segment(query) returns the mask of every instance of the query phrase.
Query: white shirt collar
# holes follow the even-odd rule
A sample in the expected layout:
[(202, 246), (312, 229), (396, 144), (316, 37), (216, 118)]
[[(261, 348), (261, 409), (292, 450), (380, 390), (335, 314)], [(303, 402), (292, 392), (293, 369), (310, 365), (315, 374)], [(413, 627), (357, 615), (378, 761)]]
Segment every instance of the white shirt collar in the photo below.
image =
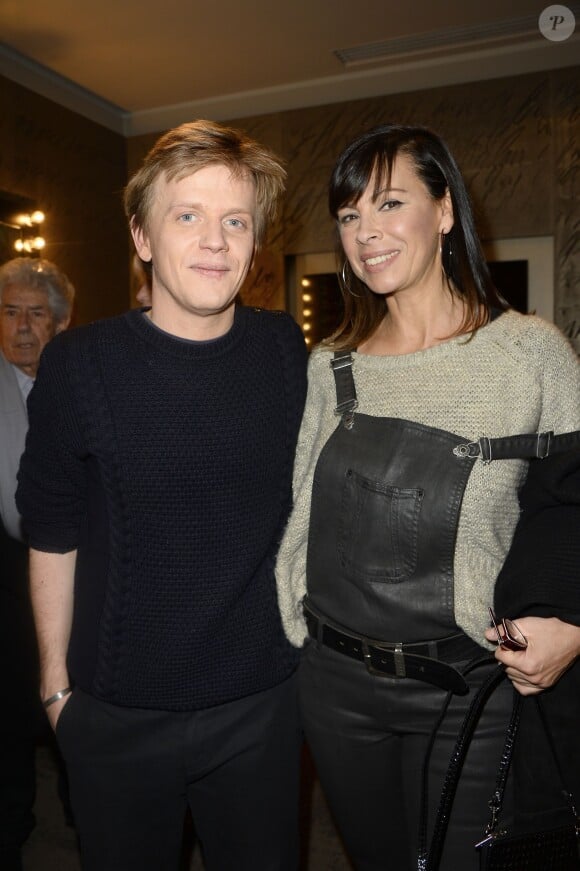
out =
[(18, 385), (25, 404), (34, 383), (34, 378), (33, 378), (24, 372), (18, 367), (13, 364), (11, 364), (14, 371), (15, 372)]

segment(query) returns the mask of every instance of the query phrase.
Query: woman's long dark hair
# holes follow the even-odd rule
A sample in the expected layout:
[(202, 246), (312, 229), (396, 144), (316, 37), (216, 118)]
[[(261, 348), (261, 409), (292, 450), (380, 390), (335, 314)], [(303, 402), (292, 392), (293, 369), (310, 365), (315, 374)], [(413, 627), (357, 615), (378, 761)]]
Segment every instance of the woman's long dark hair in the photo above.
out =
[[(412, 160), (418, 175), (434, 200), (441, 200), (448, 188), (452, 202), (454, 225), (444, 239), (442, 262), (449, 290), (465, 302), (465, 318), (455, 335), (470, 334), (490, 321), (491, 308), (506, 310), (509, 306), (494, 287), (476, 232), (471, 203), (460, 171), (446, 144), (431, 130), (422, 127), (387, 124), (371, 129), (349, 144), (339, 157), (332, 174), (329, 189), (329, 210), (336, 220), (341, 207), (355, 206), (373, 178), (377, 191), (388, 187), (395, 158), (402, 153)], [(385, 299), (374, 293), (354, 275), (346, 260), (341, 272), (341, 286), (345, 310), (343, 321), (328, 341), (335, 348), (355, 348), (375, 331), (385, 315)]]

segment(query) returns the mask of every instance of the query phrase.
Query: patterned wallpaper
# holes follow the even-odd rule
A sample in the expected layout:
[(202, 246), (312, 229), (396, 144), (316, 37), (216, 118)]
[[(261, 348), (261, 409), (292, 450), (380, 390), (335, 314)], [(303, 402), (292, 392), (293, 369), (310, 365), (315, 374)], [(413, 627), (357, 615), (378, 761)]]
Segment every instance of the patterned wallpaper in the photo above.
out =
[[(333, 250), (333, 229), (326, 206), (326, 185), (335, 159), (342, 148), (359, 133), (372, 126), (389, 120), (431, 126), (447, 140), (464, 174), (474, 203), (481, 239), (555, 236), (555, 321), (580, 349), (580, 218), (578, 153), (580, 140), (580, 67), (494, 80), (242, 119), (231, 122), (275, 149), (288, 163), (288, 187), (281, 217), (265, 253), (258, 258), (253, 277), (243, 296), (254, 304), (284, 307), (284, 256)], [(132, 171), (156, 137), (148, 136), (129, 140), (128, 165)]]
[(42, 255), (57, 263), (68, 275), (76, 288), (75, 323), (83, 323), (125, 310), (128, 305), (128, 241), (120, 194), (126, 179), (126, 147), (124, 138), (0, 76), (0, 190), (32, 199), (47, 215), (43, 230), (48, 245)]
[[(365, 128), (389, 120), (423, 124), (433, 127), (448, 141), (468, 182), (482, 239), (553, 236), (555, 241), (555, 322), (571, 337), (580, 352), (580, 216), (578, 144), (580, 140), (580, 67), (253, 117), (232, 121), (274, 149), (287, 162), (288, 186), (280, 217), (273, 228), (241, 295), (247, 303), (276, 308), (285, 308), (285, 259), (294, 255), (333, 250), (333, 227), (327, 212), (326, 187), (333, 162), (344, 145)], [(129, 305), (129, 246), (120, 196), (128, 171), (134, 170), (158, 135), (137, 137), (127, 140), (5, 79), (0, 79), (0, 189), (32, 198), (47, 212), (46, 234), (51, 243), (45, 254), (59, 262), (79, 289), (78, 323), (119, 312)]]

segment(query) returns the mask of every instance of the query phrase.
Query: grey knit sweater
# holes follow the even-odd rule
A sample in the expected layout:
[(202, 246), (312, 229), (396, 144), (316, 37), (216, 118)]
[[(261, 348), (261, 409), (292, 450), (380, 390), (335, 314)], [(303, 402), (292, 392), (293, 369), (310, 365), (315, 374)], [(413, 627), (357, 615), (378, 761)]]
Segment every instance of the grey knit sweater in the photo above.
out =
[[(398, 417), (454, 432), (471, 440), (548, 430), (565, 433), (580, 428), (580, 373), (578, 360), (567, 340), (554, 326), (536, 317), (507, 312), (480, 330), (470, 342), (458, 337), (421, 352), (397, 356), (372, 356), (355, 353), (353, 369), (361, 413), (374, 416)], [(488, 605), (492, 604), (494, 583), (508, 551), (519, 514), (518, 491), (526, 475), (527, 463), (519, 459), (484, 464), (477, 460), (468, 482), (461, 510), (455, 554), (454, 600), (456, 621), (477, 643), (484, 643), (483, 633), (488, 623)], [(286, 634), (294, 646), (302, 645), (306, 632), (300, 605), (307, 589), (306, 560), (312, 479), (320, 451), (337, 425), (334, 379), (330, 367), (331, 351), (322, 347), (313, 352), (309, 366), (309, 388), (294, 472), (294, 508), (277, 560), (278, 596)]]

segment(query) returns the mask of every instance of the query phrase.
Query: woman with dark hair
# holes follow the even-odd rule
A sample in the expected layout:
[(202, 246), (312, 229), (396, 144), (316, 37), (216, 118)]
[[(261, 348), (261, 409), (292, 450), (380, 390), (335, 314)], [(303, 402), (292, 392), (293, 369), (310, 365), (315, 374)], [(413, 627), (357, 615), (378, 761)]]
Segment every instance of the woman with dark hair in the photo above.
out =
[[(422, 192), (447, 211), (441, 229), (436, 237), (440, 262), (435, 265), (438, 279), (444, 276), (441, 289), (462, 300), (463, 319), (459, 325), (454, 325), (453, 334), (467, 334), (488, 322), (492, 306), (503, 312), (508, 306), (494, 288), (477, 236), (470, 202), (463, 179), (455, 161), (444, 142), (428, 129), (386, 125), (367, 132), (347, 147), (337, 163), (332, 176), (329, 193), (330, 214), (338, 223), (340, 240), (347, 236), (340, 230), (353, 220), (347, 215), (338, 216), (341, 210), (360, 199), (372, 180), (374, 187), (370, 193), (373, 198), (388, 184), (397, 155), (407, 158), (404, 162), (424, 188)], [(348, 254), (341, 274), (346, 315), (341, 327), (332, 338), (335, 349), (345, 343), (352, 348), (368, 337), (385, 318), (385, 297), (381, 294), (375, 294), (359, 270), (351, 268)], [(380, 206), (385, 212), (396, 208), (397, 202), (391, 201)]]
[[(295, 465), (294, 509), (277, 561), (279, 601), (287, 635), (296, 646), (306, 645), (299, 676), (306, 735), (333, 812), (357, 871), (407, 871), (417, 868), (417, 854), (429, 835), (418, 831), (423, 796), (430, 826), (458, 730), (473, 695), (494, 668), (488, 609), (493, 603), (494, 584), (508, 552), (519, 516), (518, 494), (531, 458), (548, 456), (552, 442), (549, 432), (568, 433), (580, 429), (580, 383), (577, 357), (563, 335), (546, 321), (512, 312), (493, 286), (476, 233), (469, 198), (455, 160), (439, 137), (425, 128), (384, 124), (357, 138), (339, 157), (330, 182), (329, 209), (336, 222), (344, 263), (340, 271), (346, 313), (337, 331), (312, 354), (309, 367), (309, 391)], [(505, 680), (488, 703), (464, 765), (440, 868), (466, 871), (479, 867), (474, 844), (482, 837), (512, 698), (511, 684)], [(516, 622), (529, 643), (527, 650), (499, 652), (515, 687), (531, 693), (552, 684), (580, 653), (580, 628), (563, 620), (525, 617)], [(421, 770), (430, 738), (436, 732), (425, 784)], [(504, 822), (513, 818), (513, 803), (508, 795)]]

